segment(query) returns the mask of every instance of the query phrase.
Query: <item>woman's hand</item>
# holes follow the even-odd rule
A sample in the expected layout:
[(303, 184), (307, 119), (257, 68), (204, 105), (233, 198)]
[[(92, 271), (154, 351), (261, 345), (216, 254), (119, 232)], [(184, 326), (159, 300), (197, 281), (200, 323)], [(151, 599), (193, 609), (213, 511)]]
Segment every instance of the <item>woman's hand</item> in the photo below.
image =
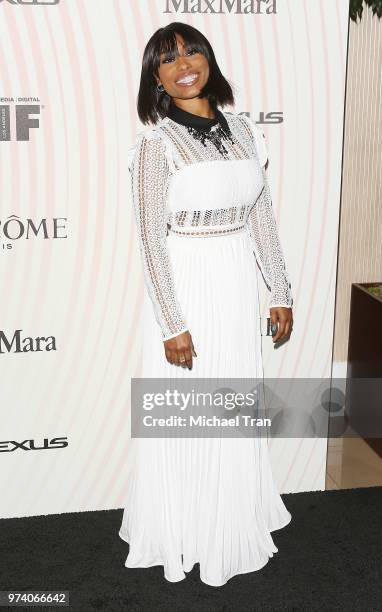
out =
[(188, 330), (172, 338), (164, 341), (165, 352), (167, 361), (171, 364), (178, 365), (192, 369), (192, 355), (197, 356), (193, 344), (191, 335)]
[(292, 308), (284, 307), (271, 307), (270, 310), (271, 325), (277, 330), (277, 323), (279, 324), (277, 332), (272, 338), (274, 343), (280, 340), (285, 340), (289, 339), (291, 333), (293, 328), (293, 317)]

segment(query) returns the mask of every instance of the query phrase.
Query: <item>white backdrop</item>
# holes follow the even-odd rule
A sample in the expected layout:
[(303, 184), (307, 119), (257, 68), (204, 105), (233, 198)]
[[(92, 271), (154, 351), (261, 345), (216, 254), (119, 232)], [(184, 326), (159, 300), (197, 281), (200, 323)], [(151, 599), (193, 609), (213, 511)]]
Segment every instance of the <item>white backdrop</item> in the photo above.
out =
[[(237, 106), (224, 110), (249, 113), (264, 128), (269, 152), (268, 172), (275, 211), (294, 294), (294, 330), (290, 341), (275, 351), (270, 336), (263, 336), (265, 377), (330, 377), (340, 190), (342, 135), (349, 0), (281, 0), (260, 2), (262, 13), (192, 13), (166, 11), (166, 0), (56, 0), (41, 6), (36, 0), (0, 3), (0, 153), (1, 157), (0, 280), (0, 356), (1, 378), (0, 425), (0, 512), (3, 517), (122, 507), (130, 468), (129, 403), (131, 376), (140, 376), (143, 280), (126, 164), (127, 151), (142, 128), (137, 118), (136, 105), (143, 49), (152, 32), (172, 21), (184, 21), (202, 30), (212, 44), (221, 70), (234, 86)], [(272, 440), (271, 449), (272, 466), (281, 492), (324, 489), (326, 440)], [(264, 331), (268, 314), (268, 291), (263, 284), (261, 294)]]

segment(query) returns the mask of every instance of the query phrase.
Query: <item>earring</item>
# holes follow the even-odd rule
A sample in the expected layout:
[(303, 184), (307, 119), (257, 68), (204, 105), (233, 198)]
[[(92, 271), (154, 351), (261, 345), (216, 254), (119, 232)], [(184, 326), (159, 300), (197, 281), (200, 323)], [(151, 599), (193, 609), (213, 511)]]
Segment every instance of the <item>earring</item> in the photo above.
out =
[(159, 84), (158, 86), (157, 84), (157, 91), (161, 93), (163, 93), (165, 90), (163, 84)]

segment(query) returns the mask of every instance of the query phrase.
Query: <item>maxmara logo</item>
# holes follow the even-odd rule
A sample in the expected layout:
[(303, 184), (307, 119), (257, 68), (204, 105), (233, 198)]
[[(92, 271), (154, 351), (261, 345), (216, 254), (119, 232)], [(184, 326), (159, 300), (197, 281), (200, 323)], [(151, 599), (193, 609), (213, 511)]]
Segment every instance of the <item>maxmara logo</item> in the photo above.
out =
[(41, 5), (55, 5), (59, 4), (60, 0), (0, 0), (0, 4), (2, 2), (14, 5), (32, 5), (36, 6)]
[(221, 14), (229, 13), (238, 14), (272, 14), (277, 13), (276, 0), (166, 0), (166, 8), (163, 13), (188, 13), (193, 14), (198, 13)]
[(21, 449), (25, 451), (38, 450), (44, 450), (56, 448), (64, 448), (68, 446), (68, 441), (67, 437), (57, 437), (49, 440), (49, 438), (44, 438), (42, 444), (37, 442), (32, 439), (27, 439), (20, 442), (8, 440), (6, 441), (0, 441), (0, 452), (12, 452), (18, 449)]
[(54, 336), (40, 337), (38, 336), (34, 338), (26, 336), (22, 338), (22, 329), (17, 329), (14, 333), (12, 338), (6, 336), (3, 330), (0, 330), (0, 354), (9, 353), (25, 353), (29, 352), (56, 351), (56, 340)]

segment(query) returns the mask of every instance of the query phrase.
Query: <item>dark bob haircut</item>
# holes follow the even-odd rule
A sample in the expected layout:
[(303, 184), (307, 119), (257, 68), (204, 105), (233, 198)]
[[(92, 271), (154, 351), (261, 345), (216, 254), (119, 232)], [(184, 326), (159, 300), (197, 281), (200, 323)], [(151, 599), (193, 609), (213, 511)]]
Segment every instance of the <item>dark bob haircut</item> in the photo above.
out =
[(159, 79), (160, 53), (170, 53), (174, 55), (178, 55), (177, 43), (175, 33), (183, 37), (185, 47), (191, 46), (206, 57), (209, 65), (209, 79), (198, 95), (199, 98), (207, 97), (212, 108), (216, 110), (217, 106), (223, 107), (227, 105), (234, 106), (234, 96), (231, 86), (222, 74), (216, 61), (211, 45), (205, 36), (197, 29), (187, 24), (180, 22), (173, 22), (157, 30), (149, 40), (144, 50), (139, 91), (137, 101), (138, 115), (143, 124), (155, 123), (167, 115), (172, 99), (165, 91), (158, 92), (155, 74)]

